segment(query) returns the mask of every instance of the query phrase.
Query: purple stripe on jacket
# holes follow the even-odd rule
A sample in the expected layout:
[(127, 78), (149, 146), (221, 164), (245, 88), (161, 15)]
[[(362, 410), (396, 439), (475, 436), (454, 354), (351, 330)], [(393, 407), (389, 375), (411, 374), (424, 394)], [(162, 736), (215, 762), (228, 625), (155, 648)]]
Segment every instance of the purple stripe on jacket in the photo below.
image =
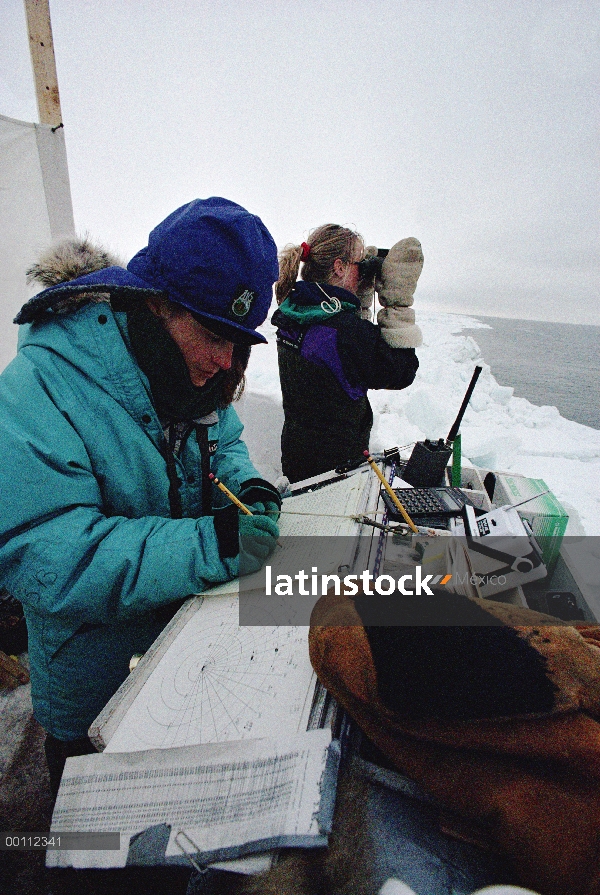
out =
[(307, 330), (301, 345), (301, 356), (314, 364), (325, 367), (331, 371), (340, 385), (352, 400), (357, 400), (366, 395), (367, 389), (361, 386), (351, 386), (346, 377), (343, 370), (337, 347), (337, 330), (331, 327), (313, 324)]

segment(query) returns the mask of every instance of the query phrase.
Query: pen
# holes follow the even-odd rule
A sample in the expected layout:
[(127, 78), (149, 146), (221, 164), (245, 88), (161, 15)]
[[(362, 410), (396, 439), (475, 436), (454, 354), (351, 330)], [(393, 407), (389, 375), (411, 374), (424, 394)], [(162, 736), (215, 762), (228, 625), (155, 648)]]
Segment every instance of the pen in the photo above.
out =
[(369, 452), (365, 450), (363, 453), (371, 467), (378, 477), (395, 505), (413, 532), (418, 534), (419, 530), (410, 517), (398, 498), (396, 494), (387, 481), (379, 469), (374, 459), (370, 456)]

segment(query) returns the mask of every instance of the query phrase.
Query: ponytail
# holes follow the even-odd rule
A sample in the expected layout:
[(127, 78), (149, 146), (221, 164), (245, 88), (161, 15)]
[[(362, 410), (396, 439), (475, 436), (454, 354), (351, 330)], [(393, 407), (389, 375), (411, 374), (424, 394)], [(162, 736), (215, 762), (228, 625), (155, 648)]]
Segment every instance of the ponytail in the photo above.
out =
[(279, 254), (280, 275), (275, 287), (276, 301), (280, 305), (293, 289), (297, 280), (300, 266), (302, 261), (302, 277), (303, 281), (328, 283), (333, 274), (334, 263), (337, 257), (346, 262), (351, 262), (357, 243), (364, 247), (363, 239), (357, 232), (335, 224), (326, 224), (311, 231), (307, 241), (298, 246), (289, 243)]
[(275, 287), (275, 292), (277, 304), (281, 304), (294, 287), (298, 277), (299, 268), (303, 255), (303, 247), (289, 244), (279, 253), (279, 278)]

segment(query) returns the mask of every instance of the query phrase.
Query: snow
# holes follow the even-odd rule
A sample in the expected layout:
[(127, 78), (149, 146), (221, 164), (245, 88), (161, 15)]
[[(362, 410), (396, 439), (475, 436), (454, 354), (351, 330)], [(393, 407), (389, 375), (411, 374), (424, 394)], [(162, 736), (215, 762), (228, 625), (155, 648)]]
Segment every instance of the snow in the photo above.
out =
[[(369, 397), (375, 414), (370, 447), (375, 452), (394, 446), (407, 446), (426, 437), (438, 439), (446, 436), (457, 414), (476, 363), (483, 367), (461, 427), (463, 456), (479, 467), (543, 479), (569, 515), (567, 535), (600, 535), (600, 431), (563, 418), (555, 407), (534, 405), (525, 399), (514, 397), (512, 388), (499, 385), (472, 335), (460, 335), (464, 329), (482, 328), (488, 326), (469, 317), (439, 312), (420, 312), (417, 319), (424, 336), (423, 346), (417, 350), (420, 367), (413, 386), (401, 391), (369, 391)], [(253, 349), (248, 369), (246, 390), (237, 407), (245, 427), (245, 437), (253, 462), (264, 476), (273, 481), (281, 475), (279, 438), (283, 422), (274, 327), (267, 321), (260, 329), (269, 343)]]

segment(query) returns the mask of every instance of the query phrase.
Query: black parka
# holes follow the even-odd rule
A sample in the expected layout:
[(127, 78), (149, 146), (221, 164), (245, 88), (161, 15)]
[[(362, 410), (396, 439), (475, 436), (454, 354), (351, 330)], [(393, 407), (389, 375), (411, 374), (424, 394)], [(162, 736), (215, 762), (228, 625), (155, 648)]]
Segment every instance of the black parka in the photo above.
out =
[(373, 415), (367, 396), (367, 389), (402, 389), (413, 383), (418, 367), (418, 360), (413, 348), (392, 348), (384, 340), (378, 326), (357, 316), (360, 305), (356, 296), (344, 289), (322, 284), (299, 282), (271, 319), (277, 330), (278, 358), (285, 419), (282, 435), (282, 470), (292, 483), (327, 471), (347, 462), (353, 463), (363, 460), (363, 451), (368, 449)]

